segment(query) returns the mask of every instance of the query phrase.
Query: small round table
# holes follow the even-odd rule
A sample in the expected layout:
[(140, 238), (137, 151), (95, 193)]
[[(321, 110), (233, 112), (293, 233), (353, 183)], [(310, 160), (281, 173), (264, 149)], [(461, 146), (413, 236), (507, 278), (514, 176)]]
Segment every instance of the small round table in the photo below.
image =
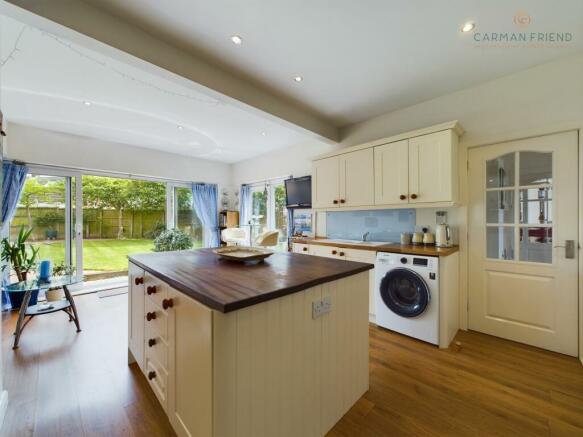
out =
[[(5, 288), (10, 292), (22, 292), (24, 295), (20, 309), (15, 334), (15, 339), (13, 349), (18, 348), (19, 339), (24, 328), (32, 318), (39, 315), (48, 314), (59, 311), (64, 311), (68, 316), (70, 321), (74, 321), (78, 332), (81, 332), (77, 310), (72, 296), (67, 287), (71, 285), (82, 281), (75, 276), (52, 277), (50, 281), (42, 281), (38, 279), (25, 281), (11, 284)], [(65, 298), (57, 301), (49, 302), (50, 308), (40, 304), (28, 306), (33, 291), (44, 291), (55, 288), (63, 288)], [(26, 316), (30, 317), (25, 320)]]

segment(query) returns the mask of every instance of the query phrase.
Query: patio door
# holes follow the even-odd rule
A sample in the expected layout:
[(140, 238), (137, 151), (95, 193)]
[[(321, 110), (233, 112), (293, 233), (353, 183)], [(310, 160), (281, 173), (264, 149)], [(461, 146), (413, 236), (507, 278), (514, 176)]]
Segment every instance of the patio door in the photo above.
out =
[(578, 352), (578, 133), (572, 131), (473, 149), (469, 155), (469, 328), (474, 330), (566, 354), (576, 356)]
[(10, 238), (14, 240), (22, 226), (33, 229), (28, 241), (39, 249), (38, 260), (46, 259), (51, 260), (54, 269), (60, 266), (69, 266), (75, 269), (75, 274), (81, 279), (83, 270), (82, 259), (82, 236), (78, 224), (82, 222), (81, 176), (77, 172), (61, 171), (43, 167), (29, 166), (29, 170), (18, 205), (17, 210), (11, 222), (10, 229)]

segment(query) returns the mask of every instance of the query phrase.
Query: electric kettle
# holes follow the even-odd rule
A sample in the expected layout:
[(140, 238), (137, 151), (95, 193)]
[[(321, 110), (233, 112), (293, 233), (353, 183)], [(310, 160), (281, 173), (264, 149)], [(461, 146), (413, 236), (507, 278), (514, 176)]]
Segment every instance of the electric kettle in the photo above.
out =
[(442, 224), (437, 224), (435, 232), (435, 245), (438, 247), (450, 247), (453, 245), (450, 226), (444, 223)]

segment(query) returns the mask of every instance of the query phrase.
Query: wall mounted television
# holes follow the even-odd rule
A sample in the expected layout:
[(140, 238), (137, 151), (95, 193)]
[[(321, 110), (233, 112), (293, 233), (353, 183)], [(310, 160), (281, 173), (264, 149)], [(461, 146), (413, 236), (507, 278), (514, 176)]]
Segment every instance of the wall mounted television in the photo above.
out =
[(311, 208), (311, 176), (305, 176), (303, 177), (288, 179), (284, 181), (286, 193), (286, 208)]

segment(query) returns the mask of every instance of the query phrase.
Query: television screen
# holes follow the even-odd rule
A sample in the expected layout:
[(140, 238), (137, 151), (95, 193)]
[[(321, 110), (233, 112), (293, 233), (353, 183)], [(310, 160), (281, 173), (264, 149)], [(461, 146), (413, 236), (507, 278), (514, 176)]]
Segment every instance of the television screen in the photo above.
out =
[(311, 176), (304, 176), (306, 177), (295, 178), (284, 180), (286, 192), (286, 208), (295, 208), (299, 207), (306, 208), (311, 208)]

